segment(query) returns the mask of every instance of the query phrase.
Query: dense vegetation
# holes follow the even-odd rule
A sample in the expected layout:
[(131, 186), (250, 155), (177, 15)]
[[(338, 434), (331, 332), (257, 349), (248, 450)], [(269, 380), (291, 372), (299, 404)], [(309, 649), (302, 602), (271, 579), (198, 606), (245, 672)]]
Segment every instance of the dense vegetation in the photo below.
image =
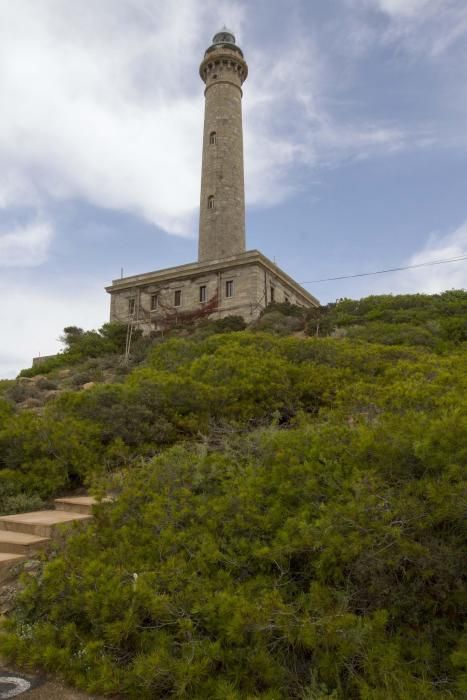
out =
[[(165, 338), (138, 338), (131, 367), (120, 367), (115, 355), (114, 379), (83, 391), (65, 390), (36, 412), (14, 410), (15, 384), (0, 388), (0, 494), (3, 498), (48, 496), (84, 483), (116, 496), (115, 501), (99, 505), (92, 525), (75, 535), (46, 567), (43, 576), (29, 581), (0, 643), (1, 652), (23, 666), (43, 667), (90, 691), (134, 698), (267, 699), (401, 700), (463, 698), (467, 690), (467, 639), (463, 633), (467, 432), (467, 293), (459, 291), (436, 296), (371, 297), (357, 302), (346, 300), (313, 312), (276, 304), (248, 331), (236, 319), (175, 330)], [(65, 329), (71, 365), (81, 374), (111, 363), (108, 343), (97, 352), (89, 332)], [(106, 332), (121, 343), (123, 330), (110, 328)], [(61, 371), (51, 366), (49, 381)]]

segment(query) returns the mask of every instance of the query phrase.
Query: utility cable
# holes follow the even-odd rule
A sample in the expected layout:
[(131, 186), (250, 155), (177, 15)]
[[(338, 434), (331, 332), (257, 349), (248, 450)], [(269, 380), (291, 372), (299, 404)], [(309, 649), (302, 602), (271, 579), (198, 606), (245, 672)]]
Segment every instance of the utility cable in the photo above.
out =
[(332, 281), (356, 278), (369, 276), (417, 268), (456, 262), (467, 260), (467, 253), (459, 256), (448, 259), (429, 261), (417, 264), (386, 269), (370, 272), (360, 273), (349, 275), (345, 275), (308, 281), (299, 282), (302, 284), (311, 284)]

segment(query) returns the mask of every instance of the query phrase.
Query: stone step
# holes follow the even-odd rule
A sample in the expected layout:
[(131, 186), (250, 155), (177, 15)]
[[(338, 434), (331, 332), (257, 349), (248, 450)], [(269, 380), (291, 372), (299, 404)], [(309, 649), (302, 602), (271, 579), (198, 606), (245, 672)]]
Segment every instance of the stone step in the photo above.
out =
[(70, 497), (58, 498), (54, 500), (56, 510), (74, 512), (91, 515), (93, 507), (97, 502), (95, 498), (88, 496), (81, 496), (79, 497)]
[(17, 532), (5, 530), (0, 530), (0, 553), (8, 553), (21, 554), (27, 556), (37, 552), (45, 547), (50, 540), (48, 537), (41, 537), (21, 532)]
[(9, 553), (0, 552), (0, 579), (5, 572), (13, 565), (25, 560), (27, 558), (24, 556), (19, 554)]
[(66, 511), (50, 510), (3, 516), (0, 517), (0, 530), (10, 531), (29, 534), (39, 537), (51, 537), (55, 529), (62, 525), (67, 525), (78, 521), (85, 522), (91, 520), (92, 516), (90, 515)]

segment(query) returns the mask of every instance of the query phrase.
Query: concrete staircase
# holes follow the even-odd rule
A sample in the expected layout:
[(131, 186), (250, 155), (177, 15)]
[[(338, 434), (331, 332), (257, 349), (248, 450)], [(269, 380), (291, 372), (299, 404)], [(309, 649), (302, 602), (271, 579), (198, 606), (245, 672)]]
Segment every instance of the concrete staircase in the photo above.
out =
[(86, 496), (55, 499), (55, 510), (49, 510), (10, 515), (0, 517), (0, 580), (11, 567), (29, 558), (46, 547), (51, 541), (58, 529), (76, 522), (85, 522), (92, 519), (92, 508), (96, 502), (94, 498)]

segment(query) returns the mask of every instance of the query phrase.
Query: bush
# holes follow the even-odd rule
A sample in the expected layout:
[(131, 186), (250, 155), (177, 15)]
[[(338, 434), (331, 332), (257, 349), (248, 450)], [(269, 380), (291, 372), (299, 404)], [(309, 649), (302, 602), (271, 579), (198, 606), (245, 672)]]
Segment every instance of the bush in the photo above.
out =
[[(47, 566), (43, 579), (30, 581), (9, 630), (1, 639), (0, 650), (19, 664), (33, 664), (58, 673), (91, 693), (122, 693), (127, 698), (313, 698), (317, 689), (338, 700), (374, 698), (461, 698), (462, 676), (450, 659), (461, 659), (463, 511), (460, 496), (466, 481), (461, 469), (455, 466), (463, 434), (424, 415), (412, 435), (426, 435), (422, 449), (405, 435), (407, 422), (401, 417), (376, 425), (345, 425), (340, 421), (311, 424), (287, 431), (269, 429), (235, 441), (221, 453), (175, 447), (146, 466), (128, 471), (121, 480), (117, 502), (101, 506), (90, 529), (70, 540), (63, 555)], [(415, 467), (394, 473), (389, 467), (393, 457)], [(450, 463), (442, 459), (447, 450), (454, 455)]]
[(0, 488), (12, 487), (16, 493), (36, 494), (42, 498), (48, 497), (64, 487), (80, 485), (91, 473), (100, 471), (100, 456), (102, 451), (97, 441), (98, 431), (92, 424), (65, 416), (58, 420), (52, 414), (46, 413), (40, 416), (30, 412), (25, 412), (5, 418), (0, 426)]
[[(459, 699), (465, 694), (465, 642), (462, 637), (463, 577), (467, 388), (462, 316), (466, 295), (455, 292), (433, 297), (374, 297), (307, 311), (272, 307), (259, 320), (275, 333), (248, 330), (220, 333), (215, 321), (185, 331), (187, 338), (137, 339), (145, 364), (137, 368), (113, 366), (119, 382), (62, 394), (39, 414), (15, 410), (10, 400), (0, 400), (0, 504), (7, 510), (99, 478), (99, 490), (116, 492), (117, 502), (101, 506), (91, 527), (73, 538), (40, 578), (28, 584), (0, 650), (18, 663), (48, 669), (93, 693), (139, 698), (238, 698), (366, 700)], [(68, 328), (68, 358), (121, 344), (123, 330), (87, 333)], [(79, 372), (99, 372), (113, 355), (101, 354), (77, 362)], [(313, 338), (285, 336), (298, 321)], [(347, 332), (347, 338), (320, 337), (336, 328)]]
[[(127, 331), (127, 325), (115, 322), (105, 324), (97, 331), (84, 331), (80, 328), (74, 326), (66, 327), (61, 340), (65, 347), (64, 351), (32, 368), (22, 370), (20, 377), (33, 377), (39, 374), (46, 374), (63, 366), (74, 365), (90, 358), (97, 358), (111, 354), (123, 354), (125, 348)], [(133, 333), (134, 341), (142, 336), (142, 331), (137, 329)]]
[(37, 494), (13, 493), (9, 495), (5, 494), (0, 494), (0, 514), (4, 515), (27, 512), (40, 510), (44, 509), (45, 505), (44, 501)]
[(14, 384), (14, 380), (0, 379), (0, 397), (4, 395), (13, 385)]
[(24, 380), (17, 380), (6, 390), (5, 395), (7, 398), (16, 403), (21, 403), (32, 398), (38, 398), (40, 391), (34, 382), (27, 382)]
[(253, 328), (260, 331), (274, 333), (281, 335), (286, 335), (304, 329), (305, 322), (303, 318), (300, 318), (294, 315), (286, 315), (275, 309), (269, 311), (263, 315), (253, 324)]
[(389, 344), (413, 344), (443, 347), (445, 343), (454, 344), (464, 342), (467, 338), (467, 290), (452, 290), (436, 295), (392, 295), (370, 296), (360, 300), (343, 299), (336, 303), (327, 305), (327, 322), (333, 327), (361, 326), (361, 331), (358, 335), (368, 341)]

